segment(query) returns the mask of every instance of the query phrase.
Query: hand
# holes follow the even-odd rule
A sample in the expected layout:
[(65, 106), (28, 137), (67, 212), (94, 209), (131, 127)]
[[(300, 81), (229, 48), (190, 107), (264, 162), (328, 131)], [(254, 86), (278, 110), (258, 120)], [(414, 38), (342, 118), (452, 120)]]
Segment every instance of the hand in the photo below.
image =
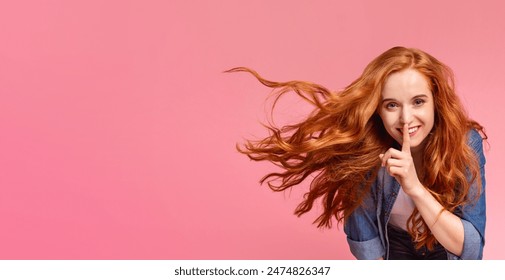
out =
[(387, 150), (385, 154), (379, 155), (381, 162), (381, 166), (385, 166), (388, 173), (398, 181), (407, 195), (411, 195), (422, 186), (418, 178), (410, 149), (410, 138), (408, 130), (408, 124), (405, 124), (403, 128), (403, 142), (401, 151), (391, 148)]

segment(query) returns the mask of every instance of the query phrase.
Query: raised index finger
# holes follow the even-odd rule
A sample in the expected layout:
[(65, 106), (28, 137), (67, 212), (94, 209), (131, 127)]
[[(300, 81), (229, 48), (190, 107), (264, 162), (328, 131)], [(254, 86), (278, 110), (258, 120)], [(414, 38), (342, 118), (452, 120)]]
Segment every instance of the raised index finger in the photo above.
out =
[(408, 124), (404, 124), (403, 131), (403, 139), (402, 148), (402, 152), (406, 152), (410, 153), (410, 137), (408, 129)]

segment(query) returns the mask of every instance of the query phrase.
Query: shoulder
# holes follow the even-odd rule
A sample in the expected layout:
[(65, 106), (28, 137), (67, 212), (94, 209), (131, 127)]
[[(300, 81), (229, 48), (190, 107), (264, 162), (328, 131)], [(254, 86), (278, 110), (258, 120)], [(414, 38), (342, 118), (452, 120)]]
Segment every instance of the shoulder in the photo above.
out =
[(482, 142), (483, 139), (480, 133), (474, 128), (471, 128), (467, 133), (467, 134), (469, 141), (468, 141), (469, 143), (478, 142)]
[(483, 138), (479, 132), (475, 129), (471, 128), (467, 133), (467, 143), (470, 148), (478, 155), (480, 163), (482, 164), (485, 163), (485, 159), (483, 153)]

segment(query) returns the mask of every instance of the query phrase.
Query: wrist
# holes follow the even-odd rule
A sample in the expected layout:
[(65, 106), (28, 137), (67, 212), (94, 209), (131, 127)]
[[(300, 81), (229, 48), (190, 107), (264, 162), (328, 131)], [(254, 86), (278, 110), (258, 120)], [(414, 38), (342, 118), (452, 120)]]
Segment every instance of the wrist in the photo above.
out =
[(408, 193), (406, 193), (411, 199), (415, 200), (420, 198), (424, 196), (427, 190), (426, 189), (419, 181), (415, 186), (415, 187), (409, 189)]

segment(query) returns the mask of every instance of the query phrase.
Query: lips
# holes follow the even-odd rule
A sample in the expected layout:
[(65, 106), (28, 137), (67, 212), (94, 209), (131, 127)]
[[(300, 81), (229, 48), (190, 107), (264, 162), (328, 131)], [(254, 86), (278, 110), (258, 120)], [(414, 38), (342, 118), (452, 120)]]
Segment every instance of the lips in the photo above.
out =
[[(418, 131), (418, 130), (420, 126), (412, 126), (414, 127), (410, 127), (408, 130), (409, 134), (411, 135)], [(403, 128), (398, 128), (398, 129), (402, 134), (403, 132)]]

